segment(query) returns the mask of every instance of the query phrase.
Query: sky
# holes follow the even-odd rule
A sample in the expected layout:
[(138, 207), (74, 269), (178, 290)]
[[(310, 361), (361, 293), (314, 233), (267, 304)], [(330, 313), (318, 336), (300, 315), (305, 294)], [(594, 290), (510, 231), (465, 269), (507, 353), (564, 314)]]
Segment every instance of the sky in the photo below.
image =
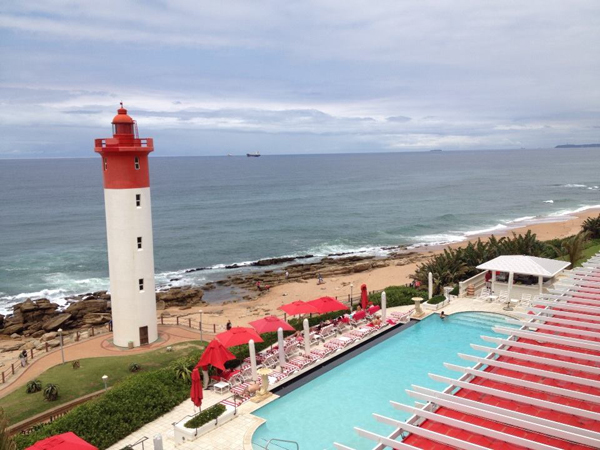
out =
[(600, 3), (596, 0), (467, 1), (463, 0), (294, 1), (102, 0), (36, 0), (0, 3), (0, 158), (93, 157), (93, 139), (111, 136), (110, 122), (121, 100), (138, 123), (141, 136), (155, 138), (155, 156), (243, 154), (254, 151), (271, 154), (374, 152), (553, 147), (558, 144), (600, 142)]

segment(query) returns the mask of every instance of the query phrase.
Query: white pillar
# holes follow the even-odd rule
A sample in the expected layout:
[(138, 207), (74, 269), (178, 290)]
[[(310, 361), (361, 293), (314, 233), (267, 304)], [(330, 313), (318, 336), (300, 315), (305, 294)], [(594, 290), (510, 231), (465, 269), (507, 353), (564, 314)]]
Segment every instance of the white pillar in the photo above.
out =
[(207, 370), (202, 370), (203, 380), (203, 385), (204, 389), (207, 389), (209, 384), (209, 374)]
[(430, 300), (433, 296), (433, 276), (432, 272), (429, 272), (428, 275), (428, 292), (429, 298)]
[(538, 278), (539, 286), (539, 294), (541, 295), (543, 292), (543, 276), (539, 276)]
[(310, 330), (309, 323), (308, 319), (304, 319), (303, 322), (304, 342), (305, 352), (306, 354), (310, 353)]
[(250, 340), (248, 344), (249, 344), (249, 348), (251, 367), (251, 377), (254, 382), (257, 378), (257, 370), (255, 345), (254, 340)]
[(286, 362), (285, 358), (284, 343), (283, 334), (283, 330), (284, 329), (280, 328), (277, 330), (278, 338), (278, 344), (279, 350), (278, 348), (279, 356), (279, 361), (280, 365), (284, 364)]
[(507, 292), (508, 302), (510, 304), (512, 288), (513, 287), (514, 273), (510, 271), (509, 275)]
[(491, 288), (493, 294), (495, 291), (496, 276), (496, 272), (495, 270), (493, 271), (492, 271)]
[(386, 321), (387, 311), (387, 304), (386, 293), (384, 290), (381, 294), (381, 302), (382, 318), (382, 322), (384, 322)]

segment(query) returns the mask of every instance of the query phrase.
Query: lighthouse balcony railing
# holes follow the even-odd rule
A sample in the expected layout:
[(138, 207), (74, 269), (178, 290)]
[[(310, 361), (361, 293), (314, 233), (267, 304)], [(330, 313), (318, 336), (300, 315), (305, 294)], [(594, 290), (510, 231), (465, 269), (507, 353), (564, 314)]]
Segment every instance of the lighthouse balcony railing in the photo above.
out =
[[(106, 148), (112, 146), (122, 145), (123, 143), (121, 139), (115, 138), (103, 138), (101, 139), (95, 139), (95, 148)], [(147, 148), (153, 146), (153, 138), (140, 138), (135, 137), (133, 144), (136, 147)]]

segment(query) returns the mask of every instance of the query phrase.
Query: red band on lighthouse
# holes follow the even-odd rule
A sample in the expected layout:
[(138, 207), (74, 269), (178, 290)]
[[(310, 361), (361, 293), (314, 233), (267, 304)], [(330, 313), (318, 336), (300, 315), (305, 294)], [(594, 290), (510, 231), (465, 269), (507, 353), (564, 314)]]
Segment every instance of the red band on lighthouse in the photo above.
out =
[(121, 107), (112, 122), (113, 128), (113, 138), (95, 139), (95, 151), (102, 156), (102, 166), (105, 189), (125, 189), (149, 187), (148, 154), (154, 150), (152, 138), (137, 138), (137, 126), (134, 120), (127, 114), (127, 110)]

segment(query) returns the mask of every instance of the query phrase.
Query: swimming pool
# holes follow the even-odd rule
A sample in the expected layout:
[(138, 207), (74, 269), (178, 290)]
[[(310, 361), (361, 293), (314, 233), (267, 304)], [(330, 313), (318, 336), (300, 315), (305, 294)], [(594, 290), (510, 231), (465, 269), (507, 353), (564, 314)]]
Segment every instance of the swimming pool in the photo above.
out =
[[(445, 389), (445, 385), (435, 382), (427, 376), (431, 372), (457, 379), (461, 374), (446, 369), (442, 363), (449, 362), (464, 366), (469, 365), (457, 356), (458, 352), (474, 353), (469, 344), (480, 341), (480, 334), (496, 336), (491, 327), (505, 322), (504, 316), (486, 313), (459, 313), (442, 320), (437, 315), (431, 316), (349, 360), (253, 413), (268, 421), (256, 430), (252, 439), (255, 449), (260, 450), (270, 438), (297, 441), (302, 450), (332, 449), (334, 441), (362, 450), (371, 450), (375, 444), (358, 436), (353, 429), (355, 426), (385, 435), (393, 431), (390, 426), (376, 422), (372, 416), (373, 412), (406, 421), (409, 415), (393, 409), (388, 401), (393, 400), (407, 404), (414, 404), (413, 400), (406, 395), (405, 391), (412, 383), (438, 390)], [(280, 449), (295, 448), (281, 443)]]

